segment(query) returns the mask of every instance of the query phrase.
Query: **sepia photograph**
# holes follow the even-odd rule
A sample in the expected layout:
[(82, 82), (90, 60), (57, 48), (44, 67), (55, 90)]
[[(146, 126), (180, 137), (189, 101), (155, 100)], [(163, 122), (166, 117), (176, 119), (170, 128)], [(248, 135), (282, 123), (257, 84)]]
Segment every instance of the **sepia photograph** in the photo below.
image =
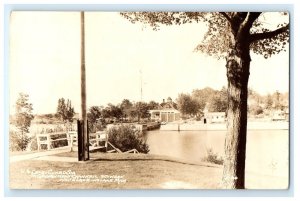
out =
[(129, 12), (80, 11), (11, 11), (9, 18), (9, 132), (9, 189), (239, 189), (260, 189), (285, 190), (290, 188), (290, 76), (290, 14), (286, 12)]

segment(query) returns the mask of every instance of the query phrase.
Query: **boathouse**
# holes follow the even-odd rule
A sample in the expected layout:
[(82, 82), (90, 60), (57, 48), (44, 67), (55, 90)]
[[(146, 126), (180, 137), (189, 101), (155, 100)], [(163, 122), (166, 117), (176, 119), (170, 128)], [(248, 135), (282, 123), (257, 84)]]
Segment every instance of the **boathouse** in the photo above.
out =
[(163, 109), (159, 110), (149, 110), (149, 112), (151, 116), (151, 120), (153, 120), (163, 122), (171, 122), (180, 120), (180, 112), (178, 110), (174, 109)]
[(177, 107), (176, 103), (174, 103), (170, 97), (169, 97), (166, 102), (165, 102), (164, 98), (163, 101), (157, 109), (149, 110), (151, 120), (163, 122), (171, 122), (180, 120), (180, 113), (177, 109)]

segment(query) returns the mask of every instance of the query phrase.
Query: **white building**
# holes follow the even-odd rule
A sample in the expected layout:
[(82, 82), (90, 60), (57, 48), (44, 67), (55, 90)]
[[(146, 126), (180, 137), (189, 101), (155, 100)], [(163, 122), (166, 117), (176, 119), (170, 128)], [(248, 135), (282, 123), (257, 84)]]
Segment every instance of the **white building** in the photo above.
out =
[(205, 113), (204, 114), (204, 118), (205, 118), (207, 123), (224, 123), (226, 119), (226, 117), (225, 112), (207, 112)]
[(180, 112), (178, 110), (174, 109), (163, 109), (159, 110), (149, 110), (151, 120), (153, 120), (163, 122), (171, 122), (180, 120)]
[(272, 121), (280, 121), (287, 120), (288, 114), (287, 116), (288, 112), (289, 111), (285, 112), (287, 111), (277, 110), (273, 112), (272, 117), (271, 116)]
[(171, 122), (180, 120), (180, 112), (176, 109), (176, 105), (173, 101), (172, 103), (172, 100), (169, 96), (166, 103), (164, 99), (163, 100), (163, 101), (158, 109), (150, 110), (149, 111), (151, 120), (153, 120), (163, 122)]

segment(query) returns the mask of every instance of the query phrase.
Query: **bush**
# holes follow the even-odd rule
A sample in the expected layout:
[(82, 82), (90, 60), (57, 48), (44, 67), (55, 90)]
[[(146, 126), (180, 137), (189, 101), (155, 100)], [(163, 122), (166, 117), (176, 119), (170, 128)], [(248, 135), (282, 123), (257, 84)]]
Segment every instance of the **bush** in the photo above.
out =
[(38, 150), (37, 139), (35, 135), (34, 137), (32, 137), (30, 141), (29, 146), (30, 151), (34, 151)]
[(25, 133), (14, 131), (10, 131), (9, 134), (9, 147), (10, 151), (22, 151), (26, 150), (27, 146), (29, 143), (31, 139), (28, 135), (29, 134)]
[(90, 133), (96, 133), (98, 131), (104, 130), (105, 127), (105, 125), (106, 127), (105, 122), (98, 121), (94, 123), (92, 123), (88, 122), (88, 128)]
[(203, 157), (203, 161), (212, 163), (222, 165), (224, 161), (223, 158), (216, 153), (215, 153), (211, 148), (207, 150), (207, 155), (204, 159)]
[(249, 107), (250, 114), (257, 115), (263, 114), (263, 112), (264, 112), (262, 107), (258, 105), (254, 105)]
[(127, 125), (122, 125), (118, 127), (114, 127), (108, 130), (108, 141), (123, 152), (128, 151), (134, 149), (141, 153), (148, 153), (149, 151), (149, 146), (147, 145), (139, 131), (136, 130)]
[(199, 115), (197, 115), (195, 120), (197, 121), (201, 121), (201, 116)]

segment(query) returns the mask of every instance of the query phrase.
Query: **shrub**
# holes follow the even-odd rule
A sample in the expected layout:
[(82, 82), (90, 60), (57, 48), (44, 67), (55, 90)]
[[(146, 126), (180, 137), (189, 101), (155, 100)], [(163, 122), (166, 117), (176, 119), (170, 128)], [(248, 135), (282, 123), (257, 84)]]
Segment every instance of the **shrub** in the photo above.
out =
[(114, 127), (108, 130), (108, 141), (123, 152), (128, 151), (134, 149), (141, 153), (148, 153), (149, 151), (149, 147), (144, 140), (142, 134), (141, 136), (140, 132), (127, 125), (122, 125), (118, 127)]
[(38, 150), (37, 139), (35, 135), (34, 137), (32, 137), (30, 141), (29, 146), (30, 151), (34, 151)]
[(257, 115), (263, 114), (263, 112), (264, 112), (262, 107), (258, 105), (251, 105), (253, 106), (249, 106), (249, 110), (250, 114)]
[(199, 115), (196, 116), (196, 121), (201, 121), (201, 116)]
[(105, 126), (105, 122), (98, 121), (94, 123), (92, 123), (88, 122), (88, 128), (90, 133), (94, 133), (98, 131), (100, 131), (104, 129), (106, 125)]
[(10, 151), (22, 151), (26, 150), (27, 146), (31, 139), (28, 135), (27, 133), (14, 131), (10, 131), (9, 134), (9, 145)]
[(207, 156), (203, 158), (203, 161), (212, 163), (222, 165), (224, 161), (223, 158), (216, 153), (211, 149), (211, 148), (207, 150)]

